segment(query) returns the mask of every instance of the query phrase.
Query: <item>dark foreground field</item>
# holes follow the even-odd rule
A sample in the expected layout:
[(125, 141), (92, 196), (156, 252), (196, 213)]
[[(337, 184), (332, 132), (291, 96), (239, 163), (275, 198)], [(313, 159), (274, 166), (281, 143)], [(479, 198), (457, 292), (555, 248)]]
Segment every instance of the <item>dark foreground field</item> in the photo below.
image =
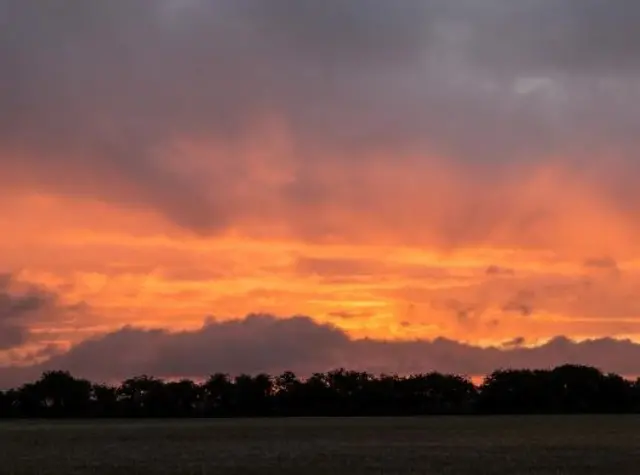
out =
[(38, 422), (31, 421), (0, 423), (0, 474), (177, 474), (360, 474), (369, 473), (382, 474), (637, 474), (640, 460), (640, 417), (543, 417), (497, 417), (381, 419), (209, 420), (176, 421)]

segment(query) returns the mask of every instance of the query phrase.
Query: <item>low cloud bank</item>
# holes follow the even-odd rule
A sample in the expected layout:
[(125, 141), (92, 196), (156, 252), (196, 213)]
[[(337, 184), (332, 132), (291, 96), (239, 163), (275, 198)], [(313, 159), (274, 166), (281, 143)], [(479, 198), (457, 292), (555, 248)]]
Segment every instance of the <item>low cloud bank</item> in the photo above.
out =
[(82, 342), (65, 353), (55, 355), (43, 363), (30, 366), (0, 368), (0, 387), (11, 387), (35, 378), (43, 371), (53, 369), (67, 370), (77, 376), (99, 381), (120, 380), (134, 375), (147, 374), (160, 377), (180, 377), (201, 378), (216, 372), (226, 372), (234, 374), (266, 372), (274, 374), (290, 369), (303, 376), (340, 367), (376, 372), (405, 373), (434, 371), (472, 375), (482, 375), (499, 368), (546, 368), (567, 363), (589, 365), (621, 374), (640, 374), (640, 345), (631, 341), (606, 338), (575, 342), (565, 337), (557, 337), (543, 345), (531, 348), (511, 344), (501, 347), (483, 348), (445, 339), (407, 341), (386, 341), (367, 339), (353, 339), (335, 326), (318, 323), (306, 316), (279, 318), (269, 315), (249, 315), (243, 319), (223, 322), (208, 322), (198, 330), (174, 333), (164, 330), (146, 330), (128, 327)]

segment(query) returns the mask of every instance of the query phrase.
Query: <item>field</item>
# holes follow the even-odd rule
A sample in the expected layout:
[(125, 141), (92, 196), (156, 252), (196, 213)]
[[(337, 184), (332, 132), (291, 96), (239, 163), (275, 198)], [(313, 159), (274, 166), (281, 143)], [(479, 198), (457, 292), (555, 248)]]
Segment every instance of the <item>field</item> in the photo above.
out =
[(37, 474), (41, 475), (100, 474), (274, 474), (282, 475), (347, 474), (582, 474), (637, 474), (640, 457), (640, 417), (576, 416), (547, 417), (529, 416), (525, 417), (479, 417), (457, 418), (238, 420), (59, 422), (27, 421), (0, 423), (0, 473), (10, 475)]

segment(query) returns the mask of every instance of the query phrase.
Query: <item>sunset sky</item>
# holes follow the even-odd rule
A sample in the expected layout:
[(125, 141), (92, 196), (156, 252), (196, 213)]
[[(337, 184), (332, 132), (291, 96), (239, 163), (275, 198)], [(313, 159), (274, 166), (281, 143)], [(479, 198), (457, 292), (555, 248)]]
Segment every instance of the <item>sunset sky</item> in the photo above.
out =
[(79, 1), (0, 0), (0, 385), (14, 384), (46, 368), (63, 368), (94, 379), (121, 378), (145, 372), (160, 376), (205, 376), (215, 371), (244, 372), (294, 370), (305, 373), (343, 366), (379, 371), (450, 371), (478, 375), (500, 366), (541, 367), (573, 361), (627, 374), (640, 374), (640, 28), (640, 3), (636, 0), (141, 0)]

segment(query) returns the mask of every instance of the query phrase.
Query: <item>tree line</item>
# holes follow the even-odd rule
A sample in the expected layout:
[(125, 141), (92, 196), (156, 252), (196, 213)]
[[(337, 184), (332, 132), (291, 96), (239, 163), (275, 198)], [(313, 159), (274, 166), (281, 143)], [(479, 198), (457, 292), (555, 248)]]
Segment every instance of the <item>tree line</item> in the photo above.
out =
[(374, 375), (364, 372), (339, 369), (302, 379), (290, 371), (274, 377), (266, 374), (230, 376), (222, 373), (214, 374), (201, 384), (190, 380), (167, 381), (144, 375), (128, 379), (117, 385), (96, 384), (63, 371), (46, 371), (37, 381), (0, 393), (0, 418), (163, 417), (280, 417), (303, 416), (405, 416), (459, 414), (621, 413), (640, 413), (640, 378), (634, 381), (587, 366), (564, 365), (548, 370), (498, 370), (487, 376), (481, 384), (475, 386), (470, 379), (461, 376), (436, 373), (408, 375)]

